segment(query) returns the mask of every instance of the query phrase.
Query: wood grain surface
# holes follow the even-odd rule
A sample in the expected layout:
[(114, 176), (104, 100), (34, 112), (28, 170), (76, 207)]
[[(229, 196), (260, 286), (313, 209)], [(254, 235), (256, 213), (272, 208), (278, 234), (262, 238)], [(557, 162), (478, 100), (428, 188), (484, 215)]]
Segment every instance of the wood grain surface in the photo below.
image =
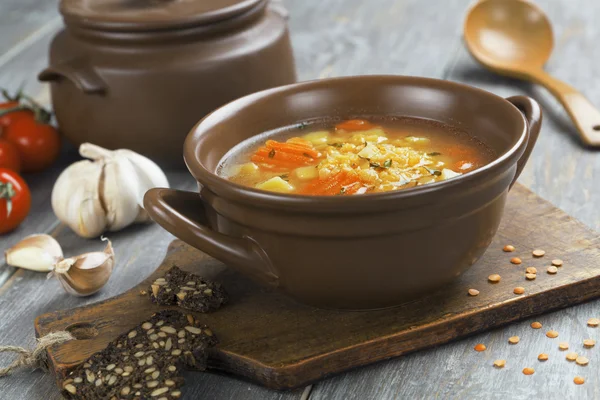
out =
[[(290, 11), (290, 26), (299, 75), (302, 80), (331, 76), (382, 73), (417, 75), (449, 79), (484, 88), (500, 95), (528, 94), (539, 100), (544, 107), (545, 123), (536, 148), (519, 181), (595, 230), (600, 228), (600, 159), (597, 153), (579, 146), (567, 116), (554, 99), (542, 89), (491, 74), (475, 63), (463, 48), (461, 36), (463, 16), (471, 0), (339, 0), (317, 1), (283, 0)], [(587, 368), (563, 363), (555, 346), (550, 347), (524, 322), (443, 346), (365, 368), (324, 381), (305, 391), (279, 393), (224, 375), (208, 374), (187, 384), (191, 398), (230, 399), (428, 399), (483, 398), (544, 399), (600, 398), (600, 370), (593, 367), (598, 359), (593, 356)], [(155, 226), (133, 227), (110, 237), (117, 245), (118, 267), (108, 286), (96, 296), (84, 300), (64, 295), (58, 284), (41, 275), (2, 267), (0, 271), (0, 337), (3, 343), (25, 346), (33, 345), (33, 318), (41, 313), (71, 308), (111, 297), (136, 285), (164, 255), (164, 250), (173, 237)], [(56, 0), (1, 0), (0, 5), (0, 87), (17, 88), (22, 82), (37, 98), (48, 101), (47, 89), (37, 83), (35, 77), (46, 61), (51, 33), (59, 24)], [(597, 45), (600, 38), (598, 19), (600, 4), (597, 0), (537, 0), (538, 4), (546, 10), (555, 27), (555, 51), (547, 67), (548, 71), (579, 89), (596, 105), (600, 106), (600, 86)], [(34, 195), (32, 214), (18, 231), (0, 238), (0, 252), (23, 236), (36, 232), (47, 232), (56, 235), (69, 254), (98, 249), (99, 243), (79, 238), (58, 224), (50, 209), (49, 196), (54, 179), (75, 155), (67, 146), (63, 160), (50, 172), (26, 177)], [(575, 343), (588, 336), (598, 339), (600, 335), (584, 325), (589, 316), (600, 316), (598, 300), (540, 317), (542, 322), (559, 330), (561, 339)], [(52, 377), (38, 371), (0, 380), (0, 399), (59, 399)], [(475, 358), (471, 349), (475, 342), (502, 343), (512, 334), (519, 334), (526, 346), (511, 347), (511, 353), (489, 352), (482, 358)], [(542, 350), (556, 356), (543, 365), (535, 365), (536, 374), (527, 378), (518, 371)], [(186, 173), (175, 172), (168, 175), (175, 188), (191, 188), (193, 183)], [(508, 358), (505, 371), (490, 370), (489, 363), (497, 357)], [(576, 373), (588, 379), (584, 386), (575, 386), (571, 380)], [(6, 364), (12, 357), (0, 354), (0, 365)]]
[[(174, 265), (210, 280), (221, 282), (230, 294), (231, 303), (215, 313), (195, 315), (196, 319), (209, 326), (221, 341), (210, 356), (209, 366), (252, 380), (274, 389), (297, 388), (336, 373), (427, 348), (554, 309), (576, 304), (600, 296), (600, 236), (520, 185), (516, 185), (510, 193), (505, 212), (506, 216), (489, 250), (479, 262), (452, 284), (429, 296), (392, 309), (364, 312), (345, 312), (318, 309), (300, 304), (274, 291), (262, 288), (208, 256), (178, 240), (171, 243), (165, 259), (152, 275), (123, 295), (86, 307), (49, 313), (38, 317), (35, 323), (37, 336), (41, 337), (53, 332), (66, 330), (74, 333), (83, 328), (96, 334), (57, 345), (48, 351), (49, 359), (60, 386), (70, 369), (82, 363), (120, 335), (132, 329), (161, 309), (167, 309), (151, 302), (148, 295), (141, 295), (140, 291), (149, 291), (150, 284), (163, 275)], [(563, 259), (564, 263), (556, 275), (545, 272), (553, 258)], [(526, 267), (537, 267), (539, 272), (535, 280), (527, 282), (523, 273)], [(531, 226), (545, 224), (548, 228), (543, 234), (531, 235)], [(537, 248), (548, 249), (547, 256), (535, 259), (531, 251)], [(503, 244), (509, 242), (517, 247), (516, 253), (502, 252)], [(499, 283), (488, 283), (488, 275), (498, 273), (503, 277)], [(515, 256), (520, 256), (524, 263), (518, 267), (508, 261)], [(525, 287), (525, 295), (514, 295), (513, 290), (516, 286)], [(475, 297), (466, 295), (469, 288), (479, 289), (481, 293)], [(490, 347), (490, 351), (510, 347), (501, 343)]]

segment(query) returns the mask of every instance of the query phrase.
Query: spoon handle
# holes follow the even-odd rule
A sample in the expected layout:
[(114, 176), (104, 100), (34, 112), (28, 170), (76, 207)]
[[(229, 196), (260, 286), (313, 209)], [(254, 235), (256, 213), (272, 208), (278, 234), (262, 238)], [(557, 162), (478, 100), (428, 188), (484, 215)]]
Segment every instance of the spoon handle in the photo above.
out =
[(582, 94), (571, 86), (552, 76), (543, 70), (532, 72), (532, 78), (538, 83), (545, 87), (562, 103), (569, 115), (576, 125), (582, 139), (586, 145), (600, 147), (600, 111)]

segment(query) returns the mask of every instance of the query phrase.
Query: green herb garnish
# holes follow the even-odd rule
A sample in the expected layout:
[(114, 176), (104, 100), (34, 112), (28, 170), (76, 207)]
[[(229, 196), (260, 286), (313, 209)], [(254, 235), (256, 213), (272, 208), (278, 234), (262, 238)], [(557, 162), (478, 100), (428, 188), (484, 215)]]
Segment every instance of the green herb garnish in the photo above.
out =
[(334, 147), (339, 148), (343, 147), (343, 143), (335, 142), (337, 143), (328, 143), (328, 145)]
[(270, 158), (273, 158), (275, 155), (275, 151), (276, 150), (272, 149), (271, 150), (268, 154), (269, 159)]
[(391, 167), (392, 163), (392, 160), (390, 159), (386, 160), (383, 164), (380, 164), (376, 162), (372, 162), (368, 159), (366, 159), (370, 161), (370, 167), (375, 168), (382, 168), (386, 169)]
[(284, 180), (287, 181), (289, 180), (289, 175), (287, 174), (282, 174), (284, 175), (280, 175), (279, 177)]
[(303, 153), (303, 156), (310, 158), (312, 158), (312, 156), (311, 155), (307, 153)]
[(442, 154), (439, 152), (432, 152), (427, 154), (430, 156), (439, 156)]

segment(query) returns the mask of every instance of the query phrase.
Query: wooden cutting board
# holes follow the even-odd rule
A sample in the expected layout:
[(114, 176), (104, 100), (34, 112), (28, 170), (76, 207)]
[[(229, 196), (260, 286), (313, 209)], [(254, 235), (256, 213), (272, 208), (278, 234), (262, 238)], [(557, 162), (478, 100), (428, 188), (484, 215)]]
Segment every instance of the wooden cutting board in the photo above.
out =
[[(427, 297), (393, 309), (364, 312), (343, 312), (317, 309), (299, 304), (273, 291), (260, 287), (201, 252), (177, 240), (171, 243), (165, 259), (152, 276), (124, 294), (90, 306), (45, 314), (36, 318), (35, 327), (38, 336), (66, 329), (80, 339), (48, 349), (50, 367), (56, 374), (59, 386), (67, 371), (102, 349), (112, 340), (149, 317), (162, 308), (151, 303), (140, 291), (147, 290), (150, 282), (161, 276), (173, 265), (223, 283), (231, 296), (231, 303), (215, 313), (196, 316), (210, 326), (220, 339), (220, 345), (210, 356), (210, 367), (244, 377), (274, 389), (295, 388), (346, 370), (444, 343), (534, 315), (585, 301), (600, 296), (600, 264), (599, 235), (521, 186), (516, 185), (510, 194), (502, 225), (490, 248), (479, 262), (452, 284)], [(556, 275), (547, 274), (546, 269), (554, 258), (561, 258), (565, 262)], [(524, 269), (530, 266), (538, 268), (537, 278), (532, 281), (525, 280)], [(530, 252), (538, 247), (547, 251), (543, 258), (534, 258)], [(503, 277), (498, 284), (489, 283), (487, 277), (495, 272)], [(504, 253), (501, 249), (506, 244), (513, 244), (518, 250), (513, 253)], [(514, 295), (513, 290), (517, 285), (526, 288), (526, 295)], [(518, 255), (524, 262), (519, 266), (510, 264), (509, 259)], [(479, 289), (480, 293), (476, 298), (466, 295), (469, 288)]]

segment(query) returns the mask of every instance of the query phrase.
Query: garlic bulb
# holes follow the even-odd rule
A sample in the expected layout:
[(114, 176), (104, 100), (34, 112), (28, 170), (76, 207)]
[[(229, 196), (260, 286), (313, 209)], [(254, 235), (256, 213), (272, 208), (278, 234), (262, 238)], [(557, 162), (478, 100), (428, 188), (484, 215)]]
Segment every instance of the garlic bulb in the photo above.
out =
[(65, 290), (69, 293), (78, 296), (85, 296), (93, 294), (102, 288), (110, 278), (115, 262), (115, 257), (111, 242), (108, 240), (107, 246), (103, 252), (97, 252), (87, 253), (59, 261), (52, 272), (50, 272), (49, 277), (53, 276), (57, 278)]
[(95, 293), (103, 287), (111, 276), (115, 261), (115, 257), (111, 242), (103, 237), (108, 242), (104, 251), (87, 253), (65, 259), (61, 247), (55, 239), (45, 234), (35, 234), (27, 237), (5, 252), (6, 264), (13, 266), (38, 271), (49, 272), (48, 277), (56, 277), (60, 282), (62, 286), (68, 293), (79, 296), (85, 296)]
[(83, 237), (90, 238), (97, 237), (106, 231), (117, 231), (133, 223), (150, 221), (143, 207), (143, 197), (146, 191), (154, 187), (168, 187), (168, 181), (162, 170), (153, 162), (147, 158), (130, 150), (122, 149), (113, 151), (88, 143), (83, 143), (78, 150), (82, 156), (91, 159), (77, 162), (68, 167), (58, 178), (52, 191), (52, 206), (57, 218)]
[(59, 261), (63, 259), (63, 253), (61, 248), (57, 241), (51, 236), (44, 234), (35, 234), (26, 237), (14, 246), (5, 251), (5, 257), (7, 265), (29, 269), (37, 271), (46, 272), (53, 270), (55, 264)]

